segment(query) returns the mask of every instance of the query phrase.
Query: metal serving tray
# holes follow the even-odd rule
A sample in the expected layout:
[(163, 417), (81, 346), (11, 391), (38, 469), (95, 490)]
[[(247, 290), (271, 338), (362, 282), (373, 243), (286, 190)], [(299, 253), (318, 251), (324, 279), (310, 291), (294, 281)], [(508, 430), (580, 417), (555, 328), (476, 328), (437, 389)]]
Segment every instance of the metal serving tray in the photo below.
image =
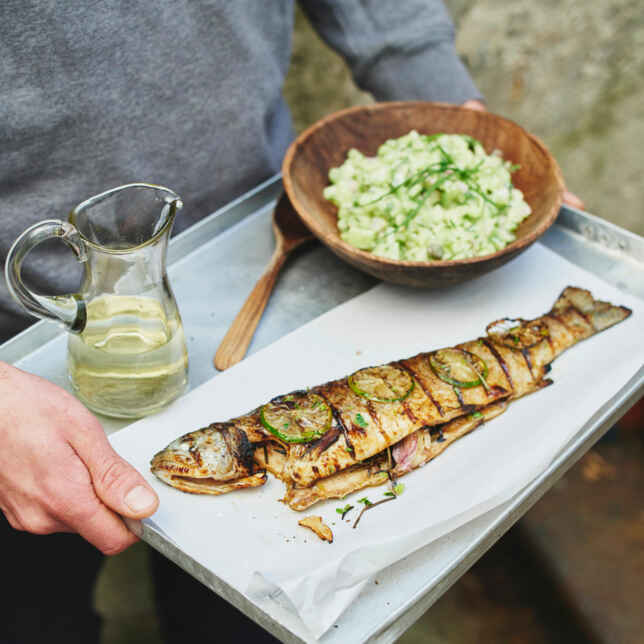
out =
[[(644, 367), (586, 423), (579, 433), (543, 473), (513, 499), (405, 558), (378, 575), (378, 584), (371, 584), (320, 640), (325, 644), (345, 642), (393, 642), (408, 628), (562, 476), (644, 392)], [(170, 278), (183, 317), (188, 344), (191, 388), (216, 374), (211, 360), (224, 334), (274, 251), (270, 216), (282, 185), (278, 175), (171, 240), (168, 261)], [(252, 353), (326, 311), (372, 287), (376, 280), (347, 266), (321, 245), (306, 246), (285, 268), (250, 347)], [(644, 298), (644, 239), (596, 217), (564, 206), (554, 226), (540, 240), (550, 249), (624, 291)], [(131, 526), (143, 539), (283, 641), (296, 643), (313, 641), (297, 617), (277, 603), (255, 604), (181, 551), (150, 519)], [(47, 378), (69, 390), (65, 371), (66, 333), (52, 323), (40, 322), (0, 346), (0, 359)], [(128, 421), (100, 418), (108, 434), (125, 426)]]

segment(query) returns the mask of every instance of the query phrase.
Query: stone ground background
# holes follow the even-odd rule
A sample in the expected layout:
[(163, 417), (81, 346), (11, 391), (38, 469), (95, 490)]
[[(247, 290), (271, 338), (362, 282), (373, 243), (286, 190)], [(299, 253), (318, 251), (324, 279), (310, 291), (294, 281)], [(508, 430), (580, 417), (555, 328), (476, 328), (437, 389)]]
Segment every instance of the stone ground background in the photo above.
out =
[[(543, 139), (559, 161), (570, 189), (585, 200), (587, 210), (644, 235), (643, 183), (644, 160), (644, 5), (641, 0), (446, 0), (458, 29), (457, 47), (492, 110), (514, 120)], [(401, 644), (468, 644), (472, 642), (531, 644), (641, 642), (644, 629), (631, 623), (629, 635), (618, 636), (618, 626), (638, 619), (644, 558), (644, 513), (641, 503), (643, 449), (640, 412), (625, 440), (603, 441), (555, 487), (401, 639)], [(108, 560), (100, 576), (94, 601), (105, 621), (101, 644), (158, 644), (161, 639), (154, 607), (145, 545), (140, 544)], [(322, 43), (298, 12), (292, 63), (285, 89), (298, 131), (334, 110), (372, 100), (355, 87), (342, 60)], [(541, 543), (540, 551), (548, 560), (537, 558), (529, 542)], [(621, 558), (627, 557), (633, 572), (625, 578)]]
[[(585, 201), (587, 210), (642, 235), (644, 230), (644, 3), (640, 0), (469, 0), (446, 0), (457, 27), (457, 48), (492, 111), (514, 120), (546, 142), (561, 166), (569, 188)], [(370, 96), (356, 88), (343, 61), (320, 40), (302, 14), (297, 14), (292, 64), (285, 89), (298, 131), (336, 109), (370, 101)]]

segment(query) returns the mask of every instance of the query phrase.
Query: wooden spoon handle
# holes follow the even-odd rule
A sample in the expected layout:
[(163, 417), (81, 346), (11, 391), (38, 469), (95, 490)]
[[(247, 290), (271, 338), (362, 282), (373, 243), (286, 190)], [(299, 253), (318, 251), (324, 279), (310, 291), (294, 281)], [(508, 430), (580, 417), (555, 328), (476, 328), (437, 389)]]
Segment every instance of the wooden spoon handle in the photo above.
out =
[(287, 256), (283, 249), (278, 247), (275, 251), (267, 268), (258, 281), (240, 310), (217, 350), (214, 360), (215, 367), (219, 370), (224, 370), (239, 362), (245, 355), (272, 291), (279, 272)]

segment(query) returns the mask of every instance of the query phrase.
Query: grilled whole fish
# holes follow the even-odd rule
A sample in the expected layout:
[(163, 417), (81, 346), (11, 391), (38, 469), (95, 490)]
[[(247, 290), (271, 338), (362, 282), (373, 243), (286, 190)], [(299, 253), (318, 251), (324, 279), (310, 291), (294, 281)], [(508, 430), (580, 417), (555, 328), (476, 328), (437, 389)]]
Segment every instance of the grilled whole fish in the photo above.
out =
[[(224, 423), (218, 423), (185, 435), (154, 456), (151, 471), (169, 485), (190, 492), (220, 494), (239, 487), (249, 487), (263, 484), (266, 469), (287, 484), (286, 500), (293, 509), (303, 509), (322, 498), (330, 498), (343, 489), (349, 491), (382, 482), (382, 472), (376, 476), (388, 447), (394, 447), (395, 471), (400, 475), (430, 460), (452, 441), (475, 427), (473, 412), (480, 412), (484, 420), (505, 409), (505, 403), (550, 384), (545, 377), (554, 358), (572, 345), (623, 320), (632, 313), (629, 309), (593, 299), (589, 291), (569, 286), (563, 291), (550, 312), (534, 320), (500, 320), (488, 326), (488, 335), (456, 346), (487, 369), (475, 386), (459, 387), (447, 382), (429, 362), (440, 350), (389, 363), (391, 367), (407, 374), (413, 385), (404, 397), (384, 401), (370, 399), (358, 393), (346, 377), (313, 388), (309, 390), (333, 412), (330, 427), (316, 440), (300, 444), (286, 442), (267, 430), (262, 422), (261, 409)], [(431, 428), (439, 427), (453, 437), (450, 441), (431, 441)]]

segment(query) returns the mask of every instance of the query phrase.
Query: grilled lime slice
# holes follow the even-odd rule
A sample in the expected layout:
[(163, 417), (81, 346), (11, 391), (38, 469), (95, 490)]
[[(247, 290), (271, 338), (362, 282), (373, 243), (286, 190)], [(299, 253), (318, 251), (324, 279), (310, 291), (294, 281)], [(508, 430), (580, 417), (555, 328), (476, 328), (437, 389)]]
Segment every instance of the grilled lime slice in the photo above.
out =
[(429, 359), (431, 367), (438, 377), (449, 384), (462, 388), (469, 388), (481, 385), (488, 387), (485, 379), (489, 370), (484, 360), (478, 356), (465, 350), (453, 348), (439, 349), (430, 355)]
[(356, 394), (373, 401), (386, 403), (400, 401), (409, 396), (414, 387), (414, 381), (411, 375), (402, 368), (391, 365), (382, 365), (384, 366), (368, 367), (360, 370), (348, 377), (348, 385)]
[(486, 328), (488, 336), (496, 343), (510, 348), (522, 350), (534, 346), (545, 339), (550, 334), (547, 325), (542, 321), (530, 322), (523, 319), (516, 319), (504, 318), (490, 323)]
[(287, 443), (303, 443), (315, 440), (323, 435), (330, 427), (332, 423), (332, 413), (330, 408), (321, 396), (310, 392), (300, 391), (275, 398), (262, 407), (260, 414), (260, 420), (266, 429), (281, 440)]

